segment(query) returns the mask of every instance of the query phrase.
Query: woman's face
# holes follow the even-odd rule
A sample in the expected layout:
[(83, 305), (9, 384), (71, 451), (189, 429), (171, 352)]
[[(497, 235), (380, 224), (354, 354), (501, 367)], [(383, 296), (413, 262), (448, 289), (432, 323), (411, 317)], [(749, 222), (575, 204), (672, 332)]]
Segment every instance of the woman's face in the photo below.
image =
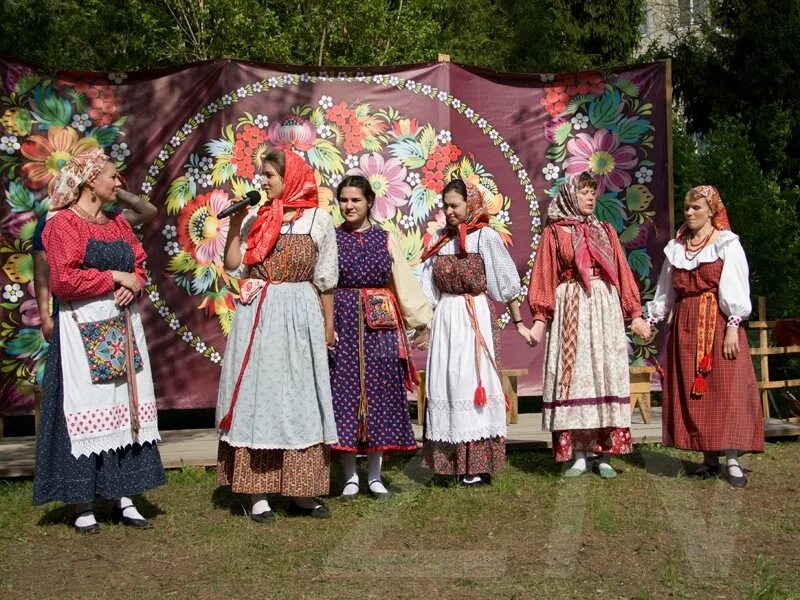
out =
[(94, 181), (92, 185), (96, 196), (103, 204), (114, 200), (116, 195), (116, 191), (122, 184), (118, 176), (115, 166), (111, 161), (107, 161)]
[(371, 205), (367, 200), (362, 189), (358, 187), (346, 186), (340, 191), (338, 200), (340, 211), (345, 221), (352, 227), (357, 229), (363, 226), (367, 219)]
[(467, 207), (466, 200), (461, 194), (456, 191), (452, 190), (445, 194), (443, 199), (444, 205), (444, 212), (447, 223), (452, 226), (456, 226), (463, 222), (466, 216), (466, 211)]
[(283, 191), (284, 181), (273, 164), (269, 162), (265, 162), (263, 168), (264, 182), (263, 186), (269, 199), (279, 198)]
[(596, 188), (591, 185), (583, 185), (578, 192), (578, 211), (583, 216), (589, 216), (593, 214), (596, 203)]
[(685, 198), (684, 205), (684, 212), (687, 226), (690, 230), (695, 231), (701, 230), (705, 224), (712, 218), (713, 214), (707, 200), (701, 196), (697, 196), (689, 192)]

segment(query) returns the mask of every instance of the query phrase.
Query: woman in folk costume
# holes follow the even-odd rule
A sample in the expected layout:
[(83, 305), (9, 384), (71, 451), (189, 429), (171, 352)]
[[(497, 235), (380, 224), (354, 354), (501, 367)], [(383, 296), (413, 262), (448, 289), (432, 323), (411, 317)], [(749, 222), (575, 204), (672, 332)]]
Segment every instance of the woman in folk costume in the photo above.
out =
[(33, 503), (39, 505), (55, 500), (76, 504), (75, 530), (88, 534), (100, 531), (91, 505), (96, 497), (116, 500), (114, 518), (130, 526), (144, 528), (152, 526), (137, 510), (130, 498), (166, 482), (158, 448), (157, 411), (146, 341), (136, 300), (145, 284), (145, 252), (123, 215), (108, 216), (101, 209), (103, 204), (112, 201), (120, 184), (113, 162), (98, 147), (84, 152), (69, 160), (57, 177), (51, 203), (51, 215), (41, 236), (50, 266), (50, 288), (59, 301), (44, 376), (41, 422), (37, 437)]
[(336, 231), (339, 265), (339, 279), (335, 297), (334, 310), (337, 342), (330, 361), (333, 400), (339, 443), (332, 448), (340, 452), (345, 480), (342, 499), (356, 498), (360, 488), (356, 465), (356, 453), (366, 453), (368, 457), (367, 489), (374, 498), (382, 498), (390, 495), (381, 480), (381, 468), (384, 452), (417, 450), (417, 446), (409, 414), (407, 393), (418, 381), (406, 335), (407, 328), (423, 331), (429, 327), (433, 312), (397, 241), (389, 232), (370, 222), (369, 213), (376, 197), (370, 182), (361, 175), (349, 175), (337, 187), (337, 199), (344, 222)]
[(314, 497), (328, 494), (330, 465), (328, 445), (338, 442), (331, 399), (327, 348), (334, 344), (332, 289), (336, 286), (338, 275), (335, 229), (327, 212), (318, 208), (318, 196), (313, 171), (295, 152), (277, 150), (262, 157), (268, 203), (232, 214), (223, 263), (229, 274), (240, 279), (240, 297), (225, 352), (225, 360), (219, 388), (216, 418), (219, 435), (217, 479), (221, 485), (230, 485), (234, 493), (250, 494), (252, 502), (251, 518), (261, 523), (275, 518), (267, 499), (268, 493), (293, 497), (289, 511), (326, 519), (331, 513)]
[(647, 337), (650, 332), (641, 315), (639, 290), (615, 231), (609, 224), (600, 222), (594, 214), (597, 184), (588, 173), (569, 176), (548, 209), (548, 224), (544, 230), (534, 264), (528, 299), (534, 319), (532, 334), (535, 345), (541, 341), (548, 321), (552, 321), (547, 343), (543, 382), (543, 427), (551, 432), (556, 462), (575, 461), (564, 476), (575, 477), (587, 472), (587, 455), (600, 454), (598, 470), (601, 477), (612, 478), (617, 475), (610, 463), (610, 455), (631, 453), (629, 370), (626, 334), (624, 319), (632, 319), (631, 328), (636, 335)]
[(430, 336), (426, 380), (426, 405), (423, 461), (436, 475), (459, 475), (465, 485), (477, 485), (491, 482), (491, 476), (505, 463), (506, 401), (502, 387), (492, 328), (494, 318), (487, 294), (493, 300), (507, 304), (518, 333), (530, 343), (530, 332), (522, 323), (517, 298), (521, 287), (518, 272), (499, 235), (488, 226), (489, 218), (481, 193), (476, 186), (459, 179), (447, 184), (442, 192), (447, 226), (436, 233), (423, 257), (423, 288), (435, 310)]
[(744, 452), (762, 452), (764, 448), (762, 411), (746, 335), (740, 325), (751, 313), (747, 260), (738, 237), (730, 229), (725, 208), (716, 189), (710, 186), (699, 186), (689, 191), (684, 201), (686, 222), (665, 248), (665, 258), (653, 301), (647, 304), (648, 320), (654, 325), (672, 313), (663, 401), (663, 445), (705, 453), (703, 463), (693, 474), (699, 477), (716, 476), (719, 470), (719, 454), (724, 452), (727, 464), (727, 479), (733, 487), (744, 487), (747, 482), (737, 457)]

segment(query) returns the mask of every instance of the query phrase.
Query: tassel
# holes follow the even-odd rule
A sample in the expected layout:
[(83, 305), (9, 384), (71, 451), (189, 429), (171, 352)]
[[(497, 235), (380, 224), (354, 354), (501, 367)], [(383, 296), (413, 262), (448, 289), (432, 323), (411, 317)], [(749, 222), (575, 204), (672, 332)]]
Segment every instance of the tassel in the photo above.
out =
[(702, 397), (706, 391), (706, 381), (702, 374), (698, 374), (695, 378), (692, 388), (691, 395), (695, 397)]
[(477, 408), (480, 408), (486, 405), (487, 399), (486, 391), (483, 385), (480, 382), (476, 389), (474, 397), (474, 403)]
[(232, 422), (232, 411), (229, 411), (222, 419), (219, 424), (219, 429), (225, 432), (229, 432)]
[(366, 418), (360, 418), (359, 423), (357, 434), (357, 438), (359, 442), (365, 443), (368, 441)]
[(703, 374), (706, 374), (710, 372), (712, 367), (712, 354), (706, 354), (701, 360), (698, 367), (698, 371)]

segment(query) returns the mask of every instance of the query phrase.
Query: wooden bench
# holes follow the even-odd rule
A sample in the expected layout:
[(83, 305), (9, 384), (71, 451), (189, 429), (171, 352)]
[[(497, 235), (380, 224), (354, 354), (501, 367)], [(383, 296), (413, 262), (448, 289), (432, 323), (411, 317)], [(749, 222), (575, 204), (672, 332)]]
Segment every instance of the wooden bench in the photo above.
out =
[[(504, 392), (509, 401), (509, 409), (507, 413), (507, 424), (518, 424), (518, 377), (528, 373), (528, 369), (503, 369), (501, 372), (501, 381)], [(420, 381), (417, 393), (417, 424), (424, 425), (425, 414), (426, 386), (426, 375), (425, 371), (419, 371), (419, 377)]]
[(649, 424), (652, 420), (650, 386), (651, 374), (655, 371), (655, 367), (649, 366), (632, 366), (630, 369), (630, 398), (631, 414), (638, 405), (644, 423)]

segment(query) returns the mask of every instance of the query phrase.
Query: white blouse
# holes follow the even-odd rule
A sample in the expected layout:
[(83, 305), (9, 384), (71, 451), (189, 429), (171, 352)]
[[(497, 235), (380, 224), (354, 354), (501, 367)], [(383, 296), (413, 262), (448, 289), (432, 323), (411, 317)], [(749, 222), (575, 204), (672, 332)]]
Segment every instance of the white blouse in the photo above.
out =
[(715, 242), (690, 259), (686, 258), (684, 245), (674, 239), (669, 242), (664, 250), (666, 258), (659, 277), (653, 300), (645, 304), (650, 324), (659, 323), (670, 315), (675, 301), (675, 291), (672, 284), (673, 269), (692, 270), (703, 264), (710, 263), (720, 259), (724, 262), (718, 288), (718, 300), (721, 311), (728, 317), (728, 326), (738, 327), (739, 323), (750, 315), (752, 309), (749, 284), (749, 269), (745, 253), (737, 235), (727, 230), (721, 232)]
[[(306, 209), (301, 217), (290, 223), (284, 223), (281, 228), (281, 234), (310, 234), (318, 254), (312, 282), (321, 293), (336, 287), (338, 280), (338, 254), (335, 230), (330, 216), (325, 210), (316, 208), (310, 210)], [(241, 233), (241, 256), (244, 257), (247, 250), (247, 238), (257, 216), (258, 207), (252, 207), (242, 222)], [(239, 279), (245, 279), (249, 277), (250, 267), (242, 262), (237, 269), (225, 271), (232, 277)]]
[[(517, 298), (521, 291), (521, 281), (516, 267), (499, 234), (489, 227), (484, 227), (479, 230), (468, 233), (466, 241), (467, 253), (480, 253), (484, 263), (487, 283), (487, 292), (490, 298), (497, 302), (507, 303)], [(435, 308), (441, 295), (433, 280), (433, 264), (436, 257), (432, 257), (424, 263), (422, 273), (422, 287), (431, 305)], [(437, 253), (441, 256), (458, 254), (458, 239), (454, 238), (445, 244)], [(430, 243), (434, 245), (441, 235), (441, 230), (433, 236)]]

